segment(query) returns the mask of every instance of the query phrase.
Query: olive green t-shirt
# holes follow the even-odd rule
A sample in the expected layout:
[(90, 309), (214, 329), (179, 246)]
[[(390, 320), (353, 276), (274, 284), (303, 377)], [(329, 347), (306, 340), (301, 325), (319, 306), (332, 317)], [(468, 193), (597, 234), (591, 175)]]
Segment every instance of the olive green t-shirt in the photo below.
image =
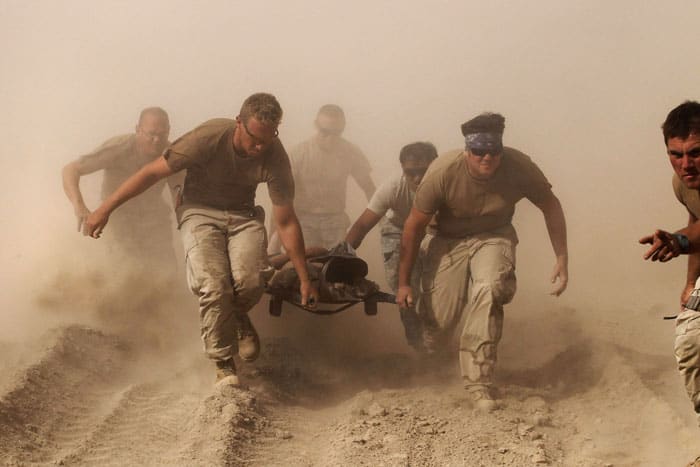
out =
[(680, 202), (685, 206), (689, 213), (700, 219), (700, 191), (688, 188), (683, 183), (676, 174), (673, 175), (672, 183), (675, 195)]
[(277, 205), (291, 203), (294, 197), (294, 185), (288, 156), (281, 142), (276, 138), (267, 152), (259, 156), (246, 156), (236, 153), (233, 144), (233, 139), (236, 123), (233, 119), (217, 118), (206, 122), (179, 138), (165, 151), (164, 156), (171, 170), (176, 171), (187, 169), (183, 192), (183, 204), (195, 204), (223, 210), (246, 210), (254, 207), (257, 184), (267, 182), (271, 202)]
[(441, 156), (431, 164), (416, 193), (414, 205), (419, 211), (429, 215), (436, 214), (432, 233), (447, 237), (460, 238), (487, 232), (517, 240), (516, 235), (511, 223), (516, 203), (525, 196), (535, 204), (551, 192), (551, 186), (544, 175), (528, 156), (510, 147), (505, 147), (501, 159), (501, 164), (492, 178), (488, 180), (479, 180), (472, 177), (467, 170), (466, 158), (462, 150), (451, 151)]

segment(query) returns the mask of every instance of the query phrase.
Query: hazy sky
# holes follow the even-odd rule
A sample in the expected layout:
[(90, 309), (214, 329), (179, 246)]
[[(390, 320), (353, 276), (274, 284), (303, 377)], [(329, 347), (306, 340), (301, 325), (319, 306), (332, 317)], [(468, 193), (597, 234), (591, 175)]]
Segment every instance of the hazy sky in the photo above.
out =
[[(670, 265), (642, 264), (637, 238), (659, 226), (678, 229), (687, 218), (670, 191), (671, 168), (666, 159), (659, 126), (669, 109), (686, 99), (700, 99), (696, 44), (700, 1), (355, 1), (64, 1), (0, 0), (0, 115), (3, 201), (0, 210), (3, 226), (2, 281), (9, 291), (0, 301), (6, 310), (23, 298), (21, 284), (32, 283), (39, 273), (77, 264), (98, 245), (75, 234), (72, 211), (60, 187), (60, 167), (111, 136), (132, 131), (139, 109), (156, 104), (170, 111), (173, 138), (211, 117), (235, 116), (243, 99), (254, 91), (269, 91), (278, 96), (286, 114), (279, 135), (288, 146), (310, 135), (315, 110), (327, 101), (343, 105), (348, 117), (347, 137), (363, 147), (375, 167), (375, 182), (396, 166), (399, 147), (414, 140), (431, 140), (442, 151), (462, 145), (459, 123), (480, 112), (491, 109), (507, 116), (505, 142), (531, 155), (548, 176), (563, 204), (570, 225), (571, 287), (560, 303), (576, 306), (600, 295), (613, 301), (600, 305), (674, 303), (684, 280), (684, 260)], [(554, 260), (540, 213), (523, 203), (515, 219), (521, 235), (518, 268), (522, 287), (544, 293)], [(96, 199), (97, 181), (85, 180), (89, 199)], [(360, 199), (353, 207), (353, 214), (363, 207)]]

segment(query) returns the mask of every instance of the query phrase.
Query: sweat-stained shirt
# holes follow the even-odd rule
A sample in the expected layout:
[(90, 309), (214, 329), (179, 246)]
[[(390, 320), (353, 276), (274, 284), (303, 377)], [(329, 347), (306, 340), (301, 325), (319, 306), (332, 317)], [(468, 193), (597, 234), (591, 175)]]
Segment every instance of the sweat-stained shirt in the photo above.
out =
[(176, 171), (187, 169), (183, 192), (182, 208), (201, 206), (222, 210), (243, 211), (252, 209), (255, 204), (255, 193), (258, 184), (263, 182), (267, 184), (271, 201), (277, 205), (292, 203), (294, 196), (294, 185), (288, 156), (281, 142), (276, 137), (271, 146), (264, 154), (257, 156), (245, 156), (236, 152), (232, 143), (237, 121), (231, 119), (218, 118), (207, 121), (179, 138), (165, 151), (164, 156), (171, 170)]
[(345, 212), (346, 204), (347, 180), (350, 175), (357, 179), (369, 177), (371, 167), (366, 157), (357, 146), (344, 139), (339, 140), (337, 149), (331, 152), (324, 152), (319, 146), (314, 137), (297, 145), (290, 150), (290, 158), (296, 187), (295, 210), (301, 214), (341, 214)]
[(466, 158), (462, 150), (451, 151), (441, 156), (432, 163), (417, 190), (414, 205), (419, 211), (430, 215), (435, 214), (435, 225), (431, 226), (430, 233), (453, 238), (464, 238), (468, 236), (484, 233), (505, 237), (517, 242), (517, 236), (511, 222), (515, 209), (515, 204), (524, 197), (535, 204), (551, 192), (551, 186), (542, 172), (532, 161), (530, 157), (510, 147), (505, 147), (501, 159), (501, 164), (492, 178), (488, 180), (478, 180), (470, 175), (467, 168)]
[(686, 208), (688, 212), (700, 220), (700, 191), (688, 188), (683, 183), (675, 173), (672, 180), (673, 189), (676, 197)]

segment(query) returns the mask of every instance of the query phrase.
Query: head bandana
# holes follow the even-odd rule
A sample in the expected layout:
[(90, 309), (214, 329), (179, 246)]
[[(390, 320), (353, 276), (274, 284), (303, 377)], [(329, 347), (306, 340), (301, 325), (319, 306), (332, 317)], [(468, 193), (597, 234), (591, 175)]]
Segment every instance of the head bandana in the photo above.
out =
[(493, 151), (493, 154), (497, 154), (501, 153), (503, 149), (502, 140), (502, 135), (497, 133), (472, 133), (465, 136), (466, 149), (474, 150), (472, 149)]

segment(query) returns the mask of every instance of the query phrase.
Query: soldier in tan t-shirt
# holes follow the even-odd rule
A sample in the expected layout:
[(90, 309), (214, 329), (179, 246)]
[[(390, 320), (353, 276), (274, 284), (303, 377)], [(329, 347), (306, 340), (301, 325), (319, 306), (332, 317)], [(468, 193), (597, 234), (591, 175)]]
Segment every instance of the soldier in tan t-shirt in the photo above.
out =
[(416, 192), (414, 205), (405, 224), (402, 237), (397, 302), (404, 307), (414, 304), (410, 282), (411, 271), (418, 253), (421, 234), (435, 215), (435, 221), (420, 247), (422, 271), (418, 311), (424, 327), (424, 345), (429, 353), (437, 353), (444, 349), (452, 332), (466, 313), (459, 346), (460, 365), (465, 387), (478, 409), (489, 411), (496, 407), (492, 388), (497, 346), (500, 340), (503, 322), (503, 306), (511, 300), (515, 292), (515, 249), (517, 237), (511, 222), (516, 202), (525, 197), (542, 210), (556, 258), (552, 282), (559, 281), (552, 293), (559, 296), (566, 288), (568, 280), (568, 260), (565, 221), (563, 211), (546, 178), (528, 156), (512, 148), (504, 148), (501, 142), (505, 118), (498, 114), (483, 114), (461, 125), (467, 149), (445, 154), (432, 163)]
[[(358, 147), (342, 137), (346, 121), (342, 108), (333, 104), (326, 104), (319, 109), (315, 122), (317, 133), (311, 138), (293, 147), (289, 153), (296, 188), (295, 207), (303, 232), (304, 238), (307, 244), (329, 248), (342, 241), (350, 224), (346, 209), (347, 179), (352, 176), (369, 201), (375, 190), (375, 186), (370, 176), (371, 168), (367, 158)], [(277, 246), (271, 241), (270, 253), (277, 253)]]
[[(687, 393), (693, 405), (700, 425), (700, 221), (700, 141), (700, 102), (687, 101), (673, 109), (668, 115), (662, 126), (663, 135), (668, 157), (674, 171), (672, 183), (675, 194), (680, 203), (684, 205), (688, 213), (688, 221), (687, 226), (673, 233), (661, 229), (639, 240), (643, 244), (651, 244), (651, 248), (645, 252), (644, 259), (655, 261), (666, 262), (681, 254), (688, 254), (688, 259), (686, 280), (680, 296), (681, 312), (676, 318), (675, 354), (679, 371), (683, 377)], [(700, 466), (700, 456), (689, 466)]]
[(181, 205), (176, 210), (186, 256), (187, 277), (190, 288), (199, 300), (201, 334), (208, 357), (216, 362), (218, 384), (239, 384), (234, 357), (235, 351), (245, 361), (256, 360), (260, 348), (258, 335), (248, 316), (249, 312), (262, 296), (265, 284), (272, 272), (266, 253), (267, 244), (263, 209), (255, 205), (255, 191), (259, 183), (266, 183), (273, 204), (272, 211), (281, 239), (298, 274), (303, 305), (313, 305), (318, 299), (318, 292), (310, 281), (305, 261), (303, 236), (293, 208), (294, 186), (287, 154), (277, 136), (282, 110), (275, 96), (258, 92), (245, 100), (236, 119), (214, 119), (206, 122), (175, 141), (161, 156), (124, 182), (85, 222), (84, 234), (99, 238), (112, 211), (159, 180), (187, 168)]
[[(94, 151), (66, 165), (62, 172), (64, 190), (74, 209), (80, 232), (83, 222), (90, 212), (84, 201), (79, 185), (82, 176), (101, 170), (103, 174), (101, 200), (105, 199), (128, 178), (144, 166), (159, 157), (167, 146), (170, 127), (168, 114), (160, 107), (150, 107), (141, 111), (135, 133), (111, 138)], [(126, 256), (118, 259), (126, 259), (150, 273), (163, 269), (173, 270), (175, 263), (172, 236), (171, 210), (163, 198), (163, 190), (167, 182), (163, 179), (112, 218), (111, 239), (116, 251)], [(175, 176), (166, 180), (172, 191), (177, 190)]]

